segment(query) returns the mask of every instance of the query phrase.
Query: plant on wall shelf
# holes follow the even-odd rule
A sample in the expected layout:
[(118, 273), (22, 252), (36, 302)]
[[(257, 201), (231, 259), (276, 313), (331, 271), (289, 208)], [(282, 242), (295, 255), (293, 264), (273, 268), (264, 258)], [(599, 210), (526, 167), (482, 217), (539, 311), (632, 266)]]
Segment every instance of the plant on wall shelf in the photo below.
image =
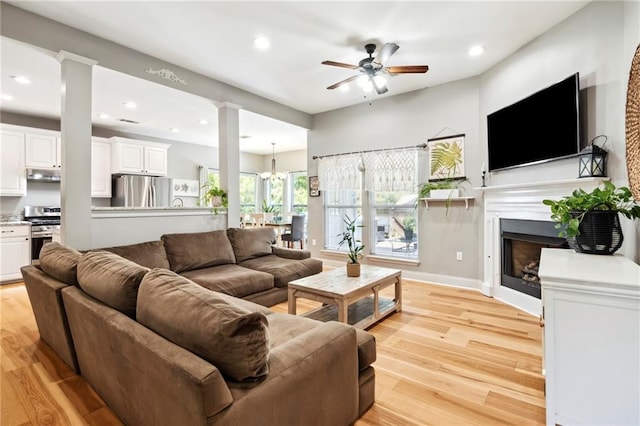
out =
[[(427, 182), (419, 185), (418, 188), (418, 199), (428, 198), (445, 199), (446, 215), (448, 215), (448, 211), (451, 203), (452, 198), (456, 198), (460, 194), (454, 194), (454, 190), (459, 189), (463, 183), (469, 182), (468, 178), (448, 178), (439, 180)], [(434, 196), (435, 191), (446, 191), (443, 195)]]

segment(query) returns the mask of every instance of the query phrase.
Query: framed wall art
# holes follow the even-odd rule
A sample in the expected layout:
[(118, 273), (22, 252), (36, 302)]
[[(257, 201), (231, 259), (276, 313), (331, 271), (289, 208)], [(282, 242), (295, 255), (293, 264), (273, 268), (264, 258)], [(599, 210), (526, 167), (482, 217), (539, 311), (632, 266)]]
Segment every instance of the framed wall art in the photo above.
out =
[(319, 183), (319, 181), (318, 176), (310, 176), (309, 179), (309, 196), (312, 197), (316, 197), (320, 196)]
[(428, 140), (429, 180), (452, 179), (461, 178), (465, 178), (464, 149), (464, 134), (431, 139)]
[(199, 182), (196, 180), (173, 179), (173, 192), (174, 196), (199, 197)]

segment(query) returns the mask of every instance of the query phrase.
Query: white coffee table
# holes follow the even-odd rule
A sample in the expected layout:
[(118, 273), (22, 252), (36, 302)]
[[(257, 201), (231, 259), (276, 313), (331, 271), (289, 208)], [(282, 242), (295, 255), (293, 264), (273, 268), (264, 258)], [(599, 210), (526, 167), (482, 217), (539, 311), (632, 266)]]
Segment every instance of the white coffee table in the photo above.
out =
[[(337, 268), (314, 275), (291, 281), (288, 285), (288, 312), (296, 315), (296, 303), (298, 298), (303, 298), (323, 303), (323, 306), (304, 314), (304, 316), (324, 321), (335, 320), (353, 325), (358, 328), (366, 328), (394, 312), (400, 312), (402, 303), (402, 279), (400, 270), (361, 264), (361, 273), (359, 277), (346, 277), (346, 267)], [(393, 300), (385, 298), (379, 296), (379, 291), (392, 285), (396, 286)]]

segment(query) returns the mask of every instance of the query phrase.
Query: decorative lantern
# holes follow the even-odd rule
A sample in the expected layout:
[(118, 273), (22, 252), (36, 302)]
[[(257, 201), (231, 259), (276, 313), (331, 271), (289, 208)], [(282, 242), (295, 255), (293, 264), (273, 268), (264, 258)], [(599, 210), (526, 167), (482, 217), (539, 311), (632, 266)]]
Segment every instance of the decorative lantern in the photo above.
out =
[(606, 136), (600, 135), (593, 139), (590, 144), (579, 153), (579, 178), (588, 177), (606, 177), (606, 165), (607, 151), (600, 147), (594, 144), (595, 138), (604, 137), (605, 141), (603, 145), (606, 144)]

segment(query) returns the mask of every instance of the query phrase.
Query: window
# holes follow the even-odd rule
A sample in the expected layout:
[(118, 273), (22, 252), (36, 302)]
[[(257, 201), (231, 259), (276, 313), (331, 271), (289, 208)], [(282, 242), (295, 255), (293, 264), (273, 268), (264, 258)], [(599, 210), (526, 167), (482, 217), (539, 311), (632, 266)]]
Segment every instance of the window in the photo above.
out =
[(325, 249), (338, 249), (339, 234), (344, 230), (344, 216), (359, 217), (358, 223), (364, 227), (359, 229), (363, 241), (369, 253), (381, 256), (414, 259), (418, 258), (418, 213), (416, 208), (417, 158), (417, 151), (413, 149), (405, 150), (401, 149), (381, 152), (373, 152), (343, 155), (321, 159), (318, 165), (320, 188), (323, 192), (325, 228)]
[(299, 215), (301, 214), (306, 215), (307, 213), (308, 191), (307, 172), (293, 172), (291, 175), (291, 182), (292, 182), (290, 190), (291, 210), (293, 214)]
[[(256, 205), (257, 199), (257, 174), (253, 173), (241, 173), (239, 179), (240, 179), (239, 184), (240, 192), (239, 196), (240, 200), (240, 209), (241, 213), (248, 213), (255, 212), (257, 207)], [(220, 187), (220, 181), (219, 170), (215, 169), (208, 169), (207, 181), (210, 185)]]
[(241, 173), (239, 185), (240, 189), (240, 209), (241, 213), (249, 213), (256, 212), (257, 194), (257, 174), (253, 173)]
[(274, 206), (279, 214), (282, 214), (284, 211), (284, 206), (283, 202), (284, 194), (284, 179), (267, 179), (268, 193), (268, 204)]

